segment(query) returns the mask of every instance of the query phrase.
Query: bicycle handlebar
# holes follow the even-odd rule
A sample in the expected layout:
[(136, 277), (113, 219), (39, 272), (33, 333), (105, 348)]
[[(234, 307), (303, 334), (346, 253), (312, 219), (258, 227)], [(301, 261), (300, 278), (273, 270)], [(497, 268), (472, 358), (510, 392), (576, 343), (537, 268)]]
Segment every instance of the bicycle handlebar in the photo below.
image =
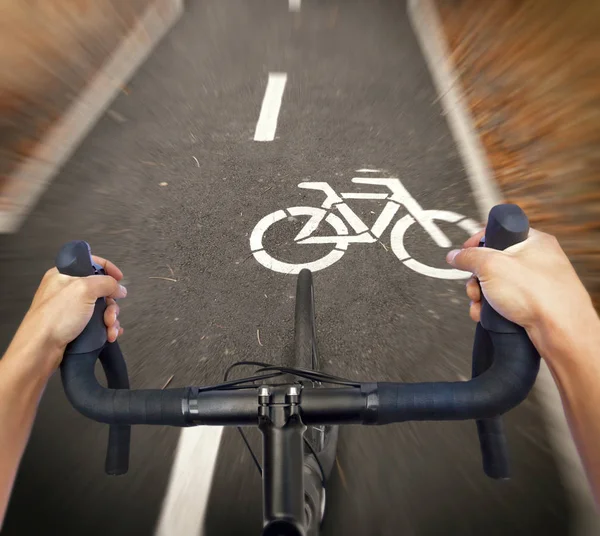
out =
[[(500, 416), (521, 402), (532, 388), (539, 368), (539, 355), (522, 328), (506, 320), (484, 301), (482, 305), (482, 321), (477, 327), (473, 351), (473, 377), (470, 381), (402, 384), (385, 382), (361, 384), (360, 388), (307, 389), (301, 393), (301, 415), (306, 424), (341, 424), (345, 423), (382, 424), (412, 420), (455, 420), (476, 419), (485, 473), (494, 478), (506, 478), (508, 474), (507, 450)], [(85, 416), (110, 425), (106, 472), (110, 474), (122, 474), (128, 470), (130, 424), (157, 424), (179, 426), (206, 424), (231, 425), (256, 425), (258, 421), (258, 400), (256, 391), (199, 390), (193, 387), (159, 390), (130, 390), (125, 362), (117, 342), (107, 343), (103, 314), (106, 307), (105, 299), (97, 301), (92, 319), (82, 334), (67, 347), (61, 366), (61, 375), (66, 395), (73, 406)], [(486, 234), (486, 247), (502, 249), (527, 238), (529, 226), (526, 216), (517, 205), (498, 205), (490, 212)], [(63, 274), (81, 277), (103, 272), (102, 268), (94, 264), (87, 243), (79, 241), (64, 245), (56, 260), (57, 269)], [(107, 388), (100, 385), (95, 377), (94, 366), (99, 357), (107, 377)]]

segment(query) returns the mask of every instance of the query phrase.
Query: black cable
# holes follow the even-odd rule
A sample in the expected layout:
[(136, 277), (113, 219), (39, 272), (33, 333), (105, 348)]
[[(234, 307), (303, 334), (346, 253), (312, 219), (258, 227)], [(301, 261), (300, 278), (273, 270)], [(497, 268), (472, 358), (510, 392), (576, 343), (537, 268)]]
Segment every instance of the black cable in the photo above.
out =
[(354, 387), (360, 387), (361, 383), (314, 371), (289, 367), (273, 366), (266, 367), (263, 367), (256, 372), (265, 372), (273, 370), (277, 370), (283, 373), (289, 374), (324, 383), (328, 383)]
[(254, 462), (258, 470), (261, 477), (262, 477), (262, 468), (248, 441), (246, 436), (241, 427), (237, 427), (237, 429), (241, 436)]
[(253, 361), (240, 361), (234, 363), (227, 368), (224, 377), (224, 381), (227, 381), (230, 373), (234, 368), (241, 366), (246, 366), (267, 367), (271, 365), (271, 364), (263, 362)]
[(201, 387), (197, 388), (199, 393), (214, 390), (220, 390), (225, 389), (242, 384), (252, 382), (268, 379), (275, 377), (281, 376), (282, 375), (281, 371), (276, 373), (259, 375), (258, 375), (245, 378), (237, 380), (234, 380), (210, 386)]
[(307, 438), (303, 436), (304, 441), (314, 457), (318, 465), (321, 475), (322, 486), (325, 488), (326, 484), (325, 472), (321, 463), (319, 457)]

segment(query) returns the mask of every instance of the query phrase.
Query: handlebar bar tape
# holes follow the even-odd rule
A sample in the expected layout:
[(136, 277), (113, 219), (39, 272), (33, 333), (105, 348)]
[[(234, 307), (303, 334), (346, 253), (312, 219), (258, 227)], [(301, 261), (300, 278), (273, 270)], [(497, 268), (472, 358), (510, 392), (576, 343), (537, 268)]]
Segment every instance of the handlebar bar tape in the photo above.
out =
[[(129, 461), (131, 427), (127, 425), (109, 425), (109, 435), (105, 465), (105, 472), (109, 475), (119, 475), (126, 474), (128, 470)], [(107, 384), (110, 388), (117, 389), (128, 389), (130, 388), (126, 364), (117, 341), (113, 343), (107, 343), (100, 352), (99, 357), (107, 380)]]
[(183, 408), (184, 402), (189, 399), (190, 388), (183, 388), (159, 390), (154, 389), (136, 390), (105, 388), (98, 383), (94, 373), (95, 363), (100, 351), (70, 357), (61, 367), (61, 375), (67, 397), (72, 405), (85, 416), (100, 422), (119, 424), (156, 424), (182, 426), (188, 425)]
[(378, 383), (379, 405), (374, 424), (384, 424), (414, 420), (459, 420), (493, 418), (505, 413), (523, 401), (534, 384), (539, 368), (539, 355), (528, 339), (526, 341), (518, 334), (498, 334), (490, 331), (489, 336), (494, 349), (494, 360), (489, 369), (471, 380), (458, 382), (400, 383)]
[[(510, 477), (508, 448), (501, 416), (484, 419), (477, 419), (476, 423), (482, 457), (483, 468), (486, 475), (495, 479), (506, 479)], [(489, 333), (479, 324), (477, 324), (472, 357), (472, 378), (479, 376), (489, 369), (493, 362), (493, 347)]]

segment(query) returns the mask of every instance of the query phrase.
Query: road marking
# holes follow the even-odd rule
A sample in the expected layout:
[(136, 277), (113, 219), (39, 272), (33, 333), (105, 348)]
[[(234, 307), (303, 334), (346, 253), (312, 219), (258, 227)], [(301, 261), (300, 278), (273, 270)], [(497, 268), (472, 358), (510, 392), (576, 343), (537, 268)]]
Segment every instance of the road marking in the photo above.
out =
[(301, 8), (301, 0), (289, 0), (289, 11), (295, 12), (299, 12)]
[[(324, 269), (341, 259), (349, 244), (370, 244), (375, 242), (392, 222), (401, 204), (411, 213), (394, 224), (391, 233), (391, 248), (395, 255), (409, 268), (425, 276), (443, 279), (466, 279), (472, 274), (450, 268), (434, 268), (412, 259), (404, 244), (406, 230), (414, 223), (420, 224), (440, 248), (451, 247), (451, 241), (433, 221), (437, 220), (455, 224), (469, 236), (479, 231), (480, 227), (476, 222), (457, 213), (441, 210), (424, 210), (397, 178), (376, 178), (354, 177), (351, 182), (362, 184), (372, 184), (389, 187), (392, 194), (371, 230), (341, 198), (366, 199), (385, 199), (389, 195), (384, 193), (346, 192), (338, 195), (327, 182), (313, 182), (299, 183), (298, 188), (319, 190), (327, 196), (320, 207), (300, 206), (276, 211), (262, 218), (255, 226), (250, 237), (250, 247), (255, 260), (270, 270), (287, 274), (297, 274), (305, 267), (314, 272)], [(302, 216), (310, 216), (308, 221), (293, 240), (299, 245), (322, 244), (333, 244), (334, 249), (322, 258), (312, 262), (300, 264), (292, 264), (275, 259), (265, 249), (263, 237), (270, 227), (286, 219), (288, 214), (293, 217)], [(323, 220), (333, 227), (336, 235), (322, 236), (312, 236)], [(353, 234), (349, 236), (346, 222), (352, 228)], [(333, 208), (340, 216), (328, 211)]]
[(267, 84), (259, 118), (256, 127), (254, 138), (255, 141), (273, 141), (274, 139), (277, 126), (277, 122), (282, 100), (283, 94), (287, 80), (287, 74), (274, 72), (269, 74), (268, 82)]
[(361, 169), (356, 170), (356, 172), (365, 173), (377, 173), (383, 171), (378, 169), (363, 168)]
[(182, 429), (171, 471), (167, 492), (165, 496), (158, 524), (154, 536), (198, 536), (203, 534), (203, 526), (217, 458), (223, 427), (213, 426), (198, 426)]
[[(450, 55), (437, 10), (432, 0), (408, 0), (408, 14), (434, 82), (451, 131), (463, 160), (481, 217), (485, 221), (492, 206), (502, 202), (502, 197), (493, 177), (486, 155), (473, 125), (473, 120), (467, 106), (460, 82), (450, 60)], [(542, 359), (535, 389), (542, 403), (550, 440), (558, 454), (556, 458), (563, 484), (568, 491), (574, 519), (572, 534), (579, 536), (589, 536), (600, 533), (600, 519), (563, 411), (560, 395), (546, 364)]]
[[(408, 213), (392, 228), (390, 239), (391, 248), (394, 253), (403, 263), (406, 266), (420, 274), (430, 277), (442, 279), (464, 279), (470, 277), (470, 273), (460, 270), (444, 268), (435, 268), (424, 264), (411, 258), (404, 245), (404, 235), (407, 230), (416, 220)], [(465, 231), (468, 236), (471, 236), (480, 230), (480, 226), (475, 222), (458, 214), (449, 211), (435, 210), (426, 210), (426, 216), (429, 221), (437, 220), (455, 224), (460, 228)]]

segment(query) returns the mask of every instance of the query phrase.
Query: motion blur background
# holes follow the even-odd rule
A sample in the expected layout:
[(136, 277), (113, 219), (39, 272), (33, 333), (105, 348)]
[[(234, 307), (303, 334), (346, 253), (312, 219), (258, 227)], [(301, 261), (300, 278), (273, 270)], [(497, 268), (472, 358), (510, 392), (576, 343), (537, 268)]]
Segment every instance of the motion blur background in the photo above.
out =
[[(130, 293), (122, 305), (123, 344), (134, 387), (215, 383), (229, 363), (244, 358), (277, 362), (288, 354), (291, 337), (294, 277), (269, 272), (251, 258), (247, 237), (258, 220), (274, 210), (299, 203), (297, 184), (304, 180), (329, 181), (340, 192), (359, 168), (374, 167), (398, 177), (423, 207), (453, 210), (482, 222), (484, 201), (472, 193), (473, 171), (465, 164), (464, 143), (447, 125), (449, 90), (458, 91), (493, 190), (526, 210), (534, 227), (556, 234), (598, 305), (600, 293), (600, 2), (586, 0), (508, 0), (497, 2), (459, 0), (213, 0), (0, 0), (0, 289), (0, 343), (7, 346), (40, 279), (63, 241), (80, 237), (123, 268)], [(488, 482), (482, 475), (473, 423), (418, 423), (382, 429), (344, 429), (324, 527), (325, 534), (600, 534), (553, 388), (546, 382), (506, 418), (515, 476), (510, 483)], [(131, 472), (114, 480), (101, 473), (106, 430), (76, 414), (66, 403), (58, 378), (52, 378), (20, 472), (3, 534), (256, 534), (260, 526), (260, 480), (239, 438), (228, 432), (202, 439), (182, 471), (173, 470), (179, 430), (143, 429), (133, 433)], [(389, 254), (384, 247), (354, 254), (315, 276), (320, 340), (326, 371), (362, 379), (429, 380), (467, 378), (472, 331), (461, 281), (432, 280), (411, 272)], [(288, 73), (276, 140), (263, 144), (252, 139), (269, 72)], [(413, 248), (428, 264), (443, 266), (443, 252), (416, 233)], [(443, 89), (435, 75), (449, 67), (451, 85)], [(451, 236), (458, 245), (466, 236)]]

